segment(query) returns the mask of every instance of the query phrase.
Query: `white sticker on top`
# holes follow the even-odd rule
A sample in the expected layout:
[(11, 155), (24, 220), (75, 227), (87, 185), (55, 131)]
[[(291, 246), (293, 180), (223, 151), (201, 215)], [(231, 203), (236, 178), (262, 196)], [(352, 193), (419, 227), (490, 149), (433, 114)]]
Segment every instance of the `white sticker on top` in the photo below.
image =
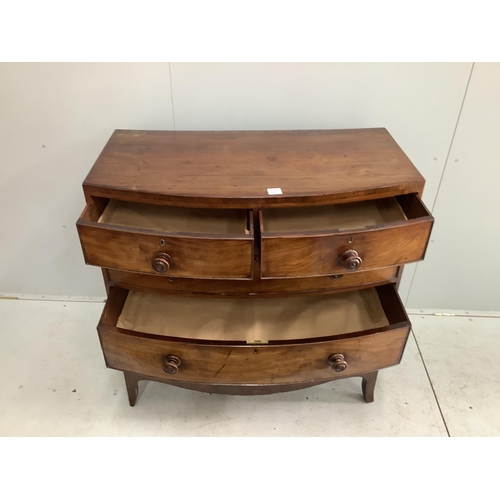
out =
[(269, 195), (279, 195), (283, 194), (281, 188), (268, 188), (267, 190)]

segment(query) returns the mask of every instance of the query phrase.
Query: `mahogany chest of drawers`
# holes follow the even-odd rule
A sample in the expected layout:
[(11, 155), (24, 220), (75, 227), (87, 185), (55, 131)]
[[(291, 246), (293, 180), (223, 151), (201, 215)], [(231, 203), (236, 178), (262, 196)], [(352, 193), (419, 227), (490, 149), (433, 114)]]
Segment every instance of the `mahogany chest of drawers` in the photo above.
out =
[(83, 184), (86, 206), (77, 224), (85, 262), (102, 268), (108, 298), (97, 328), (107, 367), (123, 371), (131, 405), (136, 403), (139, 380), (151, 380), (202, 391), (252, 395), (299, 389), (345, 377), (361, 377), (365, 401), (372, 401), (378, 370), (400, 363), (411, 325), (396, 291), (404, 264), (423, 259), (434, 220), (420, 199), (425, 181), (385, 128), (346, 130), (198, 132), (115, 130)]

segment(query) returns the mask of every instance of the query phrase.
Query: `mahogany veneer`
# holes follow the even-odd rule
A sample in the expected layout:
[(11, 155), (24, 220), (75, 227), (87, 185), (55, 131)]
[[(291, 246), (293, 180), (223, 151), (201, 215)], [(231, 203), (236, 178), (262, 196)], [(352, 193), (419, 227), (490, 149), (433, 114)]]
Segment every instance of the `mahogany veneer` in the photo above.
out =
[(425, 181), (385, 128), (348, 130), (194, 132), (115, 130), (83, 184), (87, 204), (77, 224), (85, 262), (102, 268), (108, 297), (97, 329), (107, 366), (124, 372), (130, 403), (135, 406), (139, 380), (152, 380), (199, 391), (233, 394), (261, 394), (300, 389), (339, 378), (361, 376), (364, 401), (372, 402), (378, 370), (400, 363), (411, 325), (396, 291), (404, 264), (423, 259), (434, 220), (420, 199)]

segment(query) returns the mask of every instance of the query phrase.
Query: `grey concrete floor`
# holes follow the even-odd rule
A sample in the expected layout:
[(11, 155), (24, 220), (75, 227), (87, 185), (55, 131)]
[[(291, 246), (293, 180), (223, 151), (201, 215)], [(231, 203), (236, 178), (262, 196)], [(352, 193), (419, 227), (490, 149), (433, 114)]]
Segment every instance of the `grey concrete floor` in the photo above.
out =
[(410, 337), (401, 365), (380, 371), (373, 403), (367, 404), (361, 399), (361, 378), (340, 380), (304, 390), (267, 396), (222, 396), (188, 391), (155, 382), (141, 382), (141, 396), (135, 408), (129, 407), (122, 372), (106, 369), (95, 328), (103, 307), (102, 302), (74, 302), (31, 300), (0, 300), (0, 436), (449, 436), (500, 436), (500, 317), (458, 316), (435, 316), (426, 312), (411, 314), (414, 332)]

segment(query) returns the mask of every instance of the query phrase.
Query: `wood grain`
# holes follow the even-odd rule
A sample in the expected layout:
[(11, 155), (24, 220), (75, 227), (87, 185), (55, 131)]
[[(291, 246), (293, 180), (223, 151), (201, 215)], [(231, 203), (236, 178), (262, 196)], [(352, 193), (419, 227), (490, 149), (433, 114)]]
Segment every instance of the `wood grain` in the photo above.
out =
[[(115, 326), (128, 294), (126, 290), (113, 288), (98, 326), (101, 344), (109, 367), (167, 380), (179, 380), (188, 382), (237, 384), (272, 384), (309, 382), (320, 380), (329, 380), (338, 376), (352, 376), (373, 371), (399, 363), (409, 330), (410, 324), (392, 284), (376, 288), (380, 301), (389, 321), (388, 326), (331, 337), (294, 340), (270, 341), (268, 345), (248, 345), (244, 342), (215, 341), (174, 338), (123, 329)], [(181, 363), (178, 373), (170, 375), (163, 371), (164, 359), (168, 355), (180, 357)], [(349, 366), (341, 373), (334, 372), (328, 360), (334, 354), (342, 354)]]
[[(364, 400), (372, 402), (377, 371), (400, 362), (411, 325), (395, 288), (400, 278), (403, 264), (423, 258), (434, 220), (420, 200), (425, 181), (385, 128), (347, 130), (193, 132), (117, 130), (113, 134), (82, 185), (87, 205), (77, 224), (85, 262), (102, 267), (108, 298), (97, 329), (107, 366), (124, 371), (130, 404), (136, 404), (139, 380), (154, 380), (189, 389), (230, 394), (265, 394), (308, 387), (335, 379), (361, 375)], [(383, 326), (337, 335), (315, 337), (316, 325), (308, 321), (300, 338), (270, 337), (267, 345), (248, 345), (237, 337), (183, 338), (123, 329), (116, 326), (130, 290), (186, 296), (195, 303), (197, 297), (237, 298), (307, 296), (374, 287), (387, 321)], [(210, 233), (206, 221), (209, 209), (250, 209), (248, 226), (234, 234), (233, 225), (223, 224), (223, 230)], [(364, 225), (364, 211), (352, 210), (351, 203), (375, 199), (381, 208), (393, 196), (405, 217), (384, 209)], [(357, 271), (346, 271), (339, 258), (348, 250), (356, 250), (363, 263)], [(263, 224), (261, 212), (284, 208), (284, 226)], [(288, 225), (288, 211), (309, 214), (299, 231), (281, 230)], [(143, 204), (138, 214), (146, 223), (133, 224), (121, 215), (138, 211), (127, 202)], [(170, 207), (198, 208), (197, 220), (183, 219), (185, 213)], [(357, 225), (347, 226), (334, 222), (348, 213)], [(281, 188), (283, 195), (269, 195), (267, 188)], [(113, 199), (104, 224), (97, 222)], [(324, 217), (323, 207), (338, 205)], [(151, 266), (155, 261), (157, 270), (166, 272), (158, 275)], [(364, 206), (370, 212), (371, 201)], [(336, 373), (332, 367), (345, 370)]]
[(189, 233), (171, 233), (117, 226), (97, 222), (96, 218), (99, 214), (91, 202), (77, 223), (77, 227), (86, 263), (97, 266), (112, 269), (117, 269), (157, 275), (152, 266), (152, 259), (159, 253), (166, 253), (171, 256), (173, 262), (165, 276), (176, 276), (208, 278), (252, 278), (254, 241), (253, 228), (253, 215), (249, 219), (250, 226), (248, 235)]
[[(87, 200), (93, 196), (148, 203), (195, 207), (252, 208), (259, 206), (283, 206), (320, 205), (365, 199), (373, 199), (414, 192), (421, 195), (424, 184), (423, 178), (385, 128), (370, 129), (283, 131), (210, 131), (204, 132), (182, 131), (149, 131), (115, 130), (83, 184)], [(281, 188), (283, 195), (268, 196), (267, 188)]]
[(192, 279), (186, 278), (169, 278), (110, 269), (107, 272), (111, 284), (135, 290), (150, 291), (181, 295), (232, 297), (279, 296), (315, 293), (330, 293), (355, 288), (369, 287), (396, 281), (398, 267), (387, 267), (364, 272), (346, 273), (333, 276), (306, 278), (235, 280)]
[(374, 401), (374, 391), (376, 383), (378, 371), (373, 372), (369, 373), (363, 375), (362, 386), (363, 397), (364, 397), (366, 403), (370, 403)]
[[(407, 196), (413, 200), (412, 205), (416, 204), (421, 210), (414, 219), (415, 208), (407, 213), (408, 220), (395, 223), (383, 224), (356, 230), (339, 231), (335, 229), (315, 232), (305, 232), (273, 233), (265, 232), (262, 212), (260, 212), (261, 250), (261, 277), (304, 277), (351, 273), (390, 266), (398, 266), (423, 259), (428, 243), (434, 220), (414, 194)], [(355, 250), (363, 261), (358, 271), (347, 271), (342, 262), (341, 256), (348, 250)]]
[[(294, 237), (263, 237), (261, 247), (262, 271), (262, 277), (306, 277), (332, 275), (350, 272), (353, 273), (382, 267), (402, 265), (423, 259), (432, 227), (432, 221), (423, 221), (379, 230), (375, 229), (344, 234), (325, 235)], [(341, 261), (342, 254), (349, 249), (355, 249), (363, 261), (358, 271), (347, 271)], [(351, 237), (353, 242), (349, 243)]]
[[(341, 372), (340, 376), (353, 376), (387, 367), (399, 363), (409, 330), (408, 326), (379, 333), (341, 340), (274, 346), (219, 346), (168, 341), (142, 337), (102, 328), (98, 328), (107, 364), (111, 368), (139, 373), (167, 380), (178, 380), (205, 383), (269, 384), (329, 380), (339, 375), (333, 371), (327, 359), (333, 354), (342, 352), (348, 364), (347, 369)], [(166, 355), (174, 355), (179, 357), (182, 363), (178, 372), (173, 376), (163, 372), (163, 362)]]
[[(142, 380), (159, 382), (189, 390), (211, 393), (230, 395), (243, 395), (248, 396), (272, 394), (299, 390), (315, 386), (330, 381), (328, 380), (311, 381), (296, 383), (266, 384), (230, 384), (210, 383), (188, 382), (170, 379), (169, 380), (128, 372), (124, 372), (127, 388), (129, 395), (130, 405), (134, 406), (136, 402), (138, 389), (137, 382)], [(344, 377), (340, 374), (335, 374), (331, 380), (335, 380), (349, 377), (349, 375)], [(359, 374), (360, 377), (373, 377), (373, 372), (369, 374)], [(366, 403), (369, 402), (366, 397), (364, 393)]]

